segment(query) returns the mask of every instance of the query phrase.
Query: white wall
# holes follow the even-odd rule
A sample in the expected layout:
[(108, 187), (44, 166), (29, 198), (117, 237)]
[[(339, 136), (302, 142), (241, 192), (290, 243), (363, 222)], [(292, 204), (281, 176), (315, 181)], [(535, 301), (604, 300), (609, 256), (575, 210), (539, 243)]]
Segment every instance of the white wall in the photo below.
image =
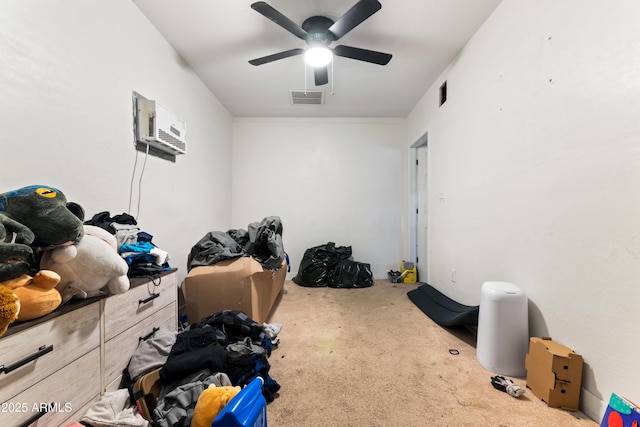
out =
[[(188, 121), (189, 153), (173, 163), (150, 157), (145, 167), (139, 220), (142, 228), (154, 235), (154, 242), (172, 254), (172, 263), (185, 275), (188, 250), (206, 231), (240, 228), (271, 214), (283, 218), (285, 250), (291, 255), (294, 274), (306, 248), (329, 241), (352, 246), (355, 259), (370, 263), (379, 279), (406, 254), (407, 228), (407, 187), (407, 147), (428, 130), (430, 149), (430, 283), (463, 303), (478, 304), (480, 285), (487, 280), (510, 280), (524, 289), (531, 302), (532, 335), (549, 335), (585, 356), (583, 408), (597, 420), (612, 391), (640, 402), (637, 356), (640, 346), (634, 338), (640, 289), (639, 191), (640, 71), (640, 4), (633, 0), (504, 1), (487, 23), (428, 92), (407, 120), (361, 119), (238, 119), (234, 121), (129, 0), (64, 1), (4, 0), (0, 3), (0, 113), (2, 149), (1, 192), (31, 184), (54, 185), (85, 208), (88, 216), (107, 209), (114, 215), (128, 210), (131, 177), (136, 156), (132, 146), (131, 91), (159, 101)], [(447, 79), (450, 100), (438, 109), (438, 86)], [(455, 286), (449, 280), (451, 267), (458, 271)], [(137, 214), (137, 191), (135, 187), (132, 213)]]
[(392, 268), (397, 270), (405, 250), (403, 235), (404, 218), (402, 214), (403, 190), (406, 185), (405, 169), (406, 149), (403, 144), (406, 139), (404, 119), (353, 119), (235, 118), (233, 128), (233, 191), (232, 216), (235, 228), (246, 228), (249, 223), (273, 215), (279, 216), (283, 223), (283, 242), (291, 262), (291, 278), (296, 273), (306, 249), (332, 241), (341, 246), (352, 246), (354, 260), (370, 263), (375, 278), (386, 278), (386, 272)]
[[(585, 356), (582, 409), (599, 421), (612, 391), (640, 402), (639, 343), (637, 339), (640, 265), (640, 151), (638, 143), (640, 131), (640, 3), (633, 0), (577, 0), (528, 2), (504, 0), (480, 31), (421, 100), (408, 119), (410, 144), (428, 129), (430, 150), (430, 234), (429, 282), (453, 298), (468, 304), (479, 304), (481, 283), (488, 280), (506, 280), (521, 286), (530, 299), (531, 335), (548, 335)], [(438, 88), (445, 79), (448, 83), (448, 101), (438, 109)], [(457, 269), (457, 283), (450, 283), (450, 269)]]
[[(186, 259), (191, 246), (211, 229), (225, 228), (230, 225), (231, 182), (230, 177), (231, 140), (231, 117), (221, 105), (138, 10), (130, 0), (71, 0), (62, 2), (3, 0), (0, 4), (0, 111), (2, 149), (0, 175), (0, 193), (31, 184), (43, 184), (58, 187), (69, 199), (82, 204), (88, 218), (101, 211), (108, 211), (113, 215), (128, 211), (131, 182), (136, 154), (133, 147), (132, 114), (132, 91), (136, 91), (148, 98), (155, 99), (186, 120), (188, 129), (188, 155), (179, 157), (175, 163), (149, 156), (144, 172), (138, 220), (140, 227), (154, 236), (154, 243), (172, 255), (171, 266), (179, 268), (179, 281), (186, 272)], [(144, 159), (142, 152), (138, 159), (131, 214), (138, 215), (138, 181)]]

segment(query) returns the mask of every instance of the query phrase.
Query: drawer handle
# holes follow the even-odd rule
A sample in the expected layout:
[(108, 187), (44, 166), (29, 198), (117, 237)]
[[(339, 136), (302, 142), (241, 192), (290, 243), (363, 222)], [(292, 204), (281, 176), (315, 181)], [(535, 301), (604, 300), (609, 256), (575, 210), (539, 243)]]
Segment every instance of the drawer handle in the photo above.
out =
[(145, 304), (160, 296), (160, 294), (158, 293), (153, 293), (151, 296), (143, 300), (139, 300), (139, 305)]
[(159, 329), (159, 327), (154, 327), (152, 331), (150, 333), (143, 337), (139, 337), (139, 342), (141, 341), (145, 341), (153, 336)]
[(47, 404), (45, 409), (40, 410), (39, 412), (35, 414), (27, 420), (19, 425), (19, 427), (27, 427), (34, 423), (43, 416), (47, 414), (52, 406), (53, 406), (53, 403), (52, 403), (48, 405)]
[(19, 368), (24, 365), (39, 358), (40, 357), (52, 351), (53, 351), (53, 344), (48, 346), (43, 346), (39, 347), (38, 351), (27, 357), (11, 365), (7, 366), (1, 365), (0, 368), (0, 372), (7, 374), (8, 373)]

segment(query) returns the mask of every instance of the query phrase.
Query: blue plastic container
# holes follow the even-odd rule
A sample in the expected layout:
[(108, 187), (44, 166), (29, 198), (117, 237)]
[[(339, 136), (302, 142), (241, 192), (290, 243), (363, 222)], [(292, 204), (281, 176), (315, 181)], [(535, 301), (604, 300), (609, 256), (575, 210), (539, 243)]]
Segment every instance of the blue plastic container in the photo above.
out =
[(212, 427), (267, 427), (266, 401), (262, 393), (262, 386), (264, 381), (261, 377), (257, 377), (246, 386), (222, 409), (212, 423)]

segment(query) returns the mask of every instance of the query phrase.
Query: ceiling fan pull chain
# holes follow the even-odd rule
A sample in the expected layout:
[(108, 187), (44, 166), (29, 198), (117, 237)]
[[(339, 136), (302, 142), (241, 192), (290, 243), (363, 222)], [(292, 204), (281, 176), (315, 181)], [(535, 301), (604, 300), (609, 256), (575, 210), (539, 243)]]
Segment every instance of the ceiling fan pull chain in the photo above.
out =
[(304, 67), (304, 93), (306, 97), (307, 95), (307, 66), (305, 62)]
[(331, 64), (331, 94), (333, 97), (334, 93), (334, 61), (332, 61)]

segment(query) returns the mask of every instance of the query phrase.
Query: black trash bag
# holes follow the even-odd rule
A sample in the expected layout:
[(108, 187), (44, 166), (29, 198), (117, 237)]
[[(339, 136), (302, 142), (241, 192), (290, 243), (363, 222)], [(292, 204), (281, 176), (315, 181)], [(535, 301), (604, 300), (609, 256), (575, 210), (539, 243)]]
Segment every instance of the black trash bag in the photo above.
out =
[(335, 288), (362, 288), (372, 286), (373, 282), (373, 277), (370, 264), (351, 260), (342, 260), (329, 272), (328, 279), (328, 286)]
[(297, 274), (292, 280), (297, 284), (301, 286), (312, 287), (323, 287), (328, 285), (328, 274), (339, 262), (350, 258), (352, 253), (351, 246), (342, 246), (336, 247), (334, 242), (328, 242), (328, 243), (307, 249), (304, 254)]

